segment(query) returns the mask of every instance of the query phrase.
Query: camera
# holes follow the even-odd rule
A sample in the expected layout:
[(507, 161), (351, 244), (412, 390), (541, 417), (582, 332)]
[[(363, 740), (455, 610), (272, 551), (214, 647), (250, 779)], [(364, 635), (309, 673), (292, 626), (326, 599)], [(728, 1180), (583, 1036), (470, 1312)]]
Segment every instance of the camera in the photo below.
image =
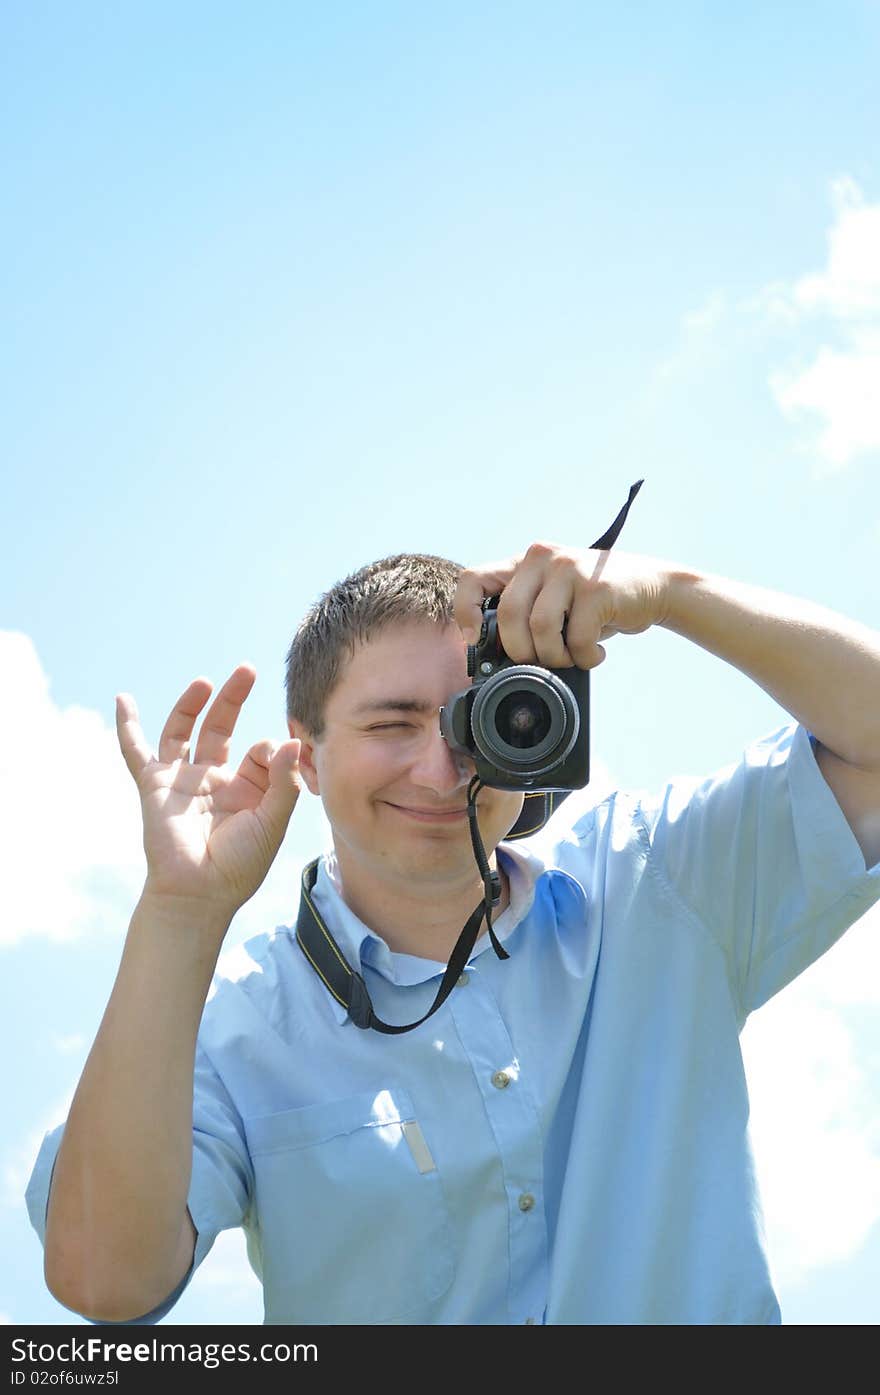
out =
[(512, 790), (572, 790), (584, 787), (589, 781), (589, 672), (575, 667), (554, 670), (513, 663), (504, 652), (498, 632), (497, 611), (499, 596), (483, 600), (483, 620), (477, 644), (468, 646), (467, 661), (472, 687), (452, 696), (440, 712), (440, 732), (453, 751), (474, 761), (478, 779), (489, 787)]

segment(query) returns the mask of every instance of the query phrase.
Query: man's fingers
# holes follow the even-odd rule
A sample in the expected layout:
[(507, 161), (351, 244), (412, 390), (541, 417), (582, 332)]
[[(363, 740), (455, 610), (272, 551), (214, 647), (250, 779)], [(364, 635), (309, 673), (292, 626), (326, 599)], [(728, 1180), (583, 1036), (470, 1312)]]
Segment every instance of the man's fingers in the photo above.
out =
[[(554, 566), (552, 547), (546, 544), (534, 544), (529, 549), (501, 597), (498, 609), (499, 636), (505, 652), (514, 663), (540, 663), (548, 665), (550, 653), (559, 653), (558, 641), (567, 611), (571, 603), (572, 583), (568, 570)], [(537, 636), (533, 631), (532, 612), (540, 597), (540, 605), (537, 620)], [(550, 638), (555, 630), (557, 641)]]
[[(301, 789), (299, 773), (300, 740), (289, 740), (280, 745), (268, 738), (254, 744), (245, 755), (233, 779), (222, 795), (222, 812), (244, 820), (255, 819), (262, 832), (262, 853), (271, 860), (278, 851)], [(226, 836), (221, 825), (219, 837)]]
[(188, 757), (190, 740), (196, 720), (208, 699), (212, 690), (211, 682), (203, 677), (193, 680), (181, 695), (168, 717), (161, 734), (158, 746), (158, 758), (162, 763), (169, 764), (177, 760), (184, 760)]
[[(542, 666), (553, 669), (569, 667), (576, 662), (571, 651), (571, 646), (563, 637), (563, 630), (572, 607), (572, 587), (570, 578), (560, 573), (551, 573), (535, 599), (527, 621), (537, 661)], [(570, 624), (565, 632), (570, 635)]]
[(141, 729), (136, 702), (131, 694), (117, 694), (115, 711), (117, 735), (121, 751), (127, 767), (135, 780), (153, 757), (153, 753), (149, 747)]
[[(484, 596), (500, 593), (498, 608), (498, 634), (504, 653), (516, 664), (537, 664), (554, 670), (575, 666), (586, 669), (598, 666), (606, 655), (599, 641), (607, 633), (616, 633), (616, 627), (603, 633), (603, 608), (594, 595), (594, 582), (602, 569), (598, 565), (590, 576), (585, 575), (582, 557), (551, 542), (534, 542), (518, 561), (468, 570), (460, 577), (454, 613), (460, 628), (479, 628), (477, 615)], [(606, 561), (608, 554), (597, 554)]]
[(269, 788), (269, 766), (277, 748), (277, 744), (268, 738), (254, 744), (243, 758), (237, 773), (238, 777), (247, 781), (263, 793)]
[(194, 756), (195, 763), (222, 766), (228, 762), (230, 739), (243, 704), (252, 689), (257, 674), (251, 665), (243, 664), (238, 666), (219, 690), (202, 723)]
[[(605, 650), (598, 640), (606, 636), (596, 604), (592, 603), (589, 596), (582, 593), (577, 596), (568, 619), (566, 634), (567, 647), (571, 655), (571, 659), (580, 669), (590, 669), (598, 666), (605, 659)], [(610, 634), (616, 633), (611, 629)]]
[(463, 570), (458, 579), (454, 603), (454, 618), (468, 643), (476, 643), (483, 620), (482, 603), (485, 598), (500, 593), (507, 585), (515, 572), (517, 563), (515, 559), (487, 565), (478, 569)]

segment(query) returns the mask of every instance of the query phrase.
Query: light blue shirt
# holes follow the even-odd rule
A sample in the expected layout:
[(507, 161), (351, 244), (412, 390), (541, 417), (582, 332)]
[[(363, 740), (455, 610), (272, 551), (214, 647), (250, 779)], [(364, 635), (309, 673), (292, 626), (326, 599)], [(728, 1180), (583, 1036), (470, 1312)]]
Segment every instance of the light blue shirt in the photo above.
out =
[[(458, 987), (424, 1025), (397, 1038), (357, 1029), (325, 988), (285, 926), (230, 952), (204, 1011), (197, 1059), (193, 1179), (188, 1203), (198, 1234), (195, 1269), (222, 1229), (244, 1225), (251, 1262), (263, 1282), (267, 1324), (771, 1324), (781, 1321), (765, 1255), (748, 1128), (748, 1100), (738, 1037), (748, 1015), (823, 953), (880, 895), (880, 865), (868, 873), (858, 845), (815, 761), (809, 734), (792, 724), (753, 744), (740, 761), (706, 780), (675, 779), (658, 796), (616, 793), (566, 828), (564, 807), (545, 832), (498, 850), (510, 880), (511, 904), (495, 924), (510, 960), (499, 961), (484, 934)], [(352, 964), (359, 962), (377, 1014), (388, 1022), (413, 1022), (431, 1007), (445, 965), (392, 951), (342, 903), (331, 858), (322, 860), (314, 899)], [(40, 1237), (59, 1130), (46, 1138), (27, 1191), (31, 1217)], [(143, 1321), (155, 1321), (169, 1310), (180, 1291)]]

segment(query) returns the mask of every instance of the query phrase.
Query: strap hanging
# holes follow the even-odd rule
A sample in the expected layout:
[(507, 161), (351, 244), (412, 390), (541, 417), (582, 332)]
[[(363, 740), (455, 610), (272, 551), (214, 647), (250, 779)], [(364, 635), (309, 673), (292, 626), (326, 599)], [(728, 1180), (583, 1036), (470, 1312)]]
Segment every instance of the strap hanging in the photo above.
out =
[[(296, 939), (303, 952), (331, 994), (347, 1011), (350, 1019), (358, 1028), (375, 1030), (387, 1034), (400, 1034), (420, 1025), (440, 1007), (454, 987), (470, 955), (487, 909), (485, 900), (478, 905), (468, 920), (454, 948), (432, 1007), (416, 1022), (405, 1025), (387, 1024), (376, 1016), (363, 978), (351, 968), (342, 951), (324, 922), (311, 896), (317, 877), (318, 859), (309, 864), (303, 871), (301, 898), (296, 930)], [(493, 937), (501, 958), (509, 957)]]
[(630, 507), (644, 482), (643, 478), (634, 483), (630, 488), (627, 500), (609, 529), (592, 545), (592, 550), (609, 550), (616, 540), (626, 520)]

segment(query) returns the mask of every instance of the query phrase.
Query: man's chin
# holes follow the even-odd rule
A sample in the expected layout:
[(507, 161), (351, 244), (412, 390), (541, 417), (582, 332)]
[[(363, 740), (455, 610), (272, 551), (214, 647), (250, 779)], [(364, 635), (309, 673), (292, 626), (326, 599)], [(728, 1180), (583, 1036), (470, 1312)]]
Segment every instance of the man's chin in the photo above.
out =
[(460, 888), (470, 880), (479, 883), (480, 875), (467, 829), (463, 839), (437, 838), (425, 836), (412, 840), (407, 847), (397, 849), (393, 861), (393, 879), (414, 886), (433, 885), (439, 888)]

